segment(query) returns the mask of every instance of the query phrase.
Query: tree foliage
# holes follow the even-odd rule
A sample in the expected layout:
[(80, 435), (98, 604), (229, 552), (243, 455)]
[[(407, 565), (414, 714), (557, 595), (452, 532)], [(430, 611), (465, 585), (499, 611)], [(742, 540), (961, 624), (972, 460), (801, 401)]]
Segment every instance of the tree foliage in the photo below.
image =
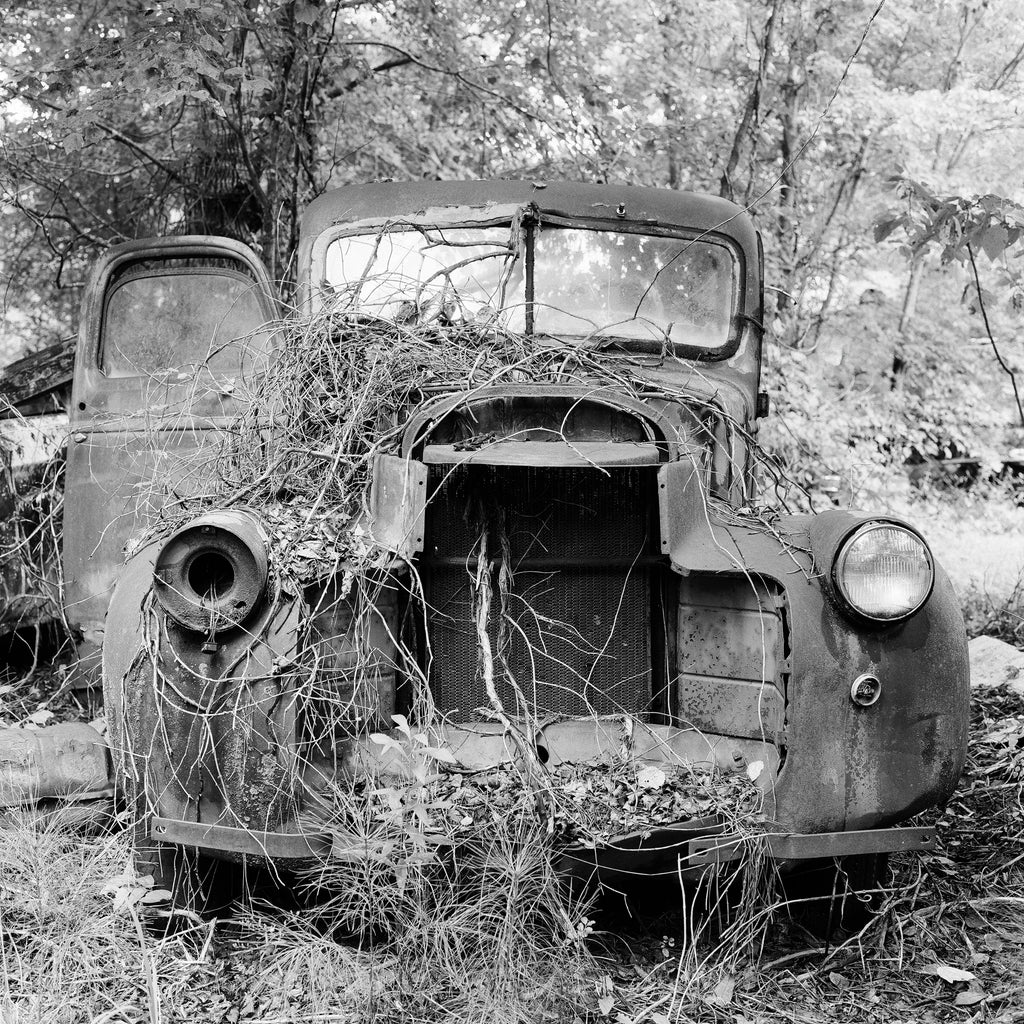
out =
[[(95, 252), (110, 242), (168, 232), (226, 233), (255, 245), (288, 296), (301, 209), (323, 189), (365, 180), (505, 176), (617, 181), (720, 192), (750, 209), (765, 240), (771, 333), (781, 344), (810, 353), (809, 368), (865, 289), (879, 289), (911, 319), (920, 275), (937, 243), (954, 264), (966, 245), (991, 257), (1020, 247), (1020, 72), (1024, 43), (1014, 0), (905, 0), (899, 4), (874, 0), (718, 0), (695, 5), (678, 0), (598, 0), (586, 5), (561, 0), (147, 0), (12, 0), (0, 15), (0, 254), (8, 343), (36, 347), (73, 328), (79, 287)], [(985, 272), (986, 287), (1021, 294), (1009, 262), (1000, 256)], [(897, 213), (888, 184), (895, 176), (905, 182)], [(941, 364), (947, 355), (934, 346), (927, 357)]]

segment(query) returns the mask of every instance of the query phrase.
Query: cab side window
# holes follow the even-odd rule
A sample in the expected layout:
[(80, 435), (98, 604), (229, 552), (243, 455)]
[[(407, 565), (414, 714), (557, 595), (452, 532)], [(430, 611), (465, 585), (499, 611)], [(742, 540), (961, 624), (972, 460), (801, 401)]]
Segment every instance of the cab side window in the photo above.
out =
[(202, 367), (217, 375), (234, 376), (245, 372), (254, 353), (267, 348), (267, 335), (262, 330), (265, 318), (256, 282), (239, 262), (223, 259), (191, 257), (187, 258), (134, 261), (120, 268), (108, 291), (105, 301), (99, 355), (100, 369), (106, 377), (139, 377), (171, 370), (194, 373)]

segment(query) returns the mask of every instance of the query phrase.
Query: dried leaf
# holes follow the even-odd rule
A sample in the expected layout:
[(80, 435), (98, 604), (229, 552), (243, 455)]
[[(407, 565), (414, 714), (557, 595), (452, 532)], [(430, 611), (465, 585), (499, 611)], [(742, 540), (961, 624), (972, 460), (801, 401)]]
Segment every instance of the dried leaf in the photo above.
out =
[(954, 1000), (955, 1005), (962, 1006), (970, 1006), (975, 1005), (983, 1001), (987, 998), (985, 993), (977, 991), (965, 991), (957, 994)]
[(638, 786), (644, 789), (660, 789), (665, 785), (666, 779), (665, 773), (657, 767), (652, 765), (648, 765), (641, 769), (637, 775), (637, 782)]
[(724, 1006), (729, 1004), (732, 1000), (736, 982), (735, 978), (730, 975), (726, 975), (717, 983), (711, 995), (706, 1002), (716, 1005)]
[(969, 982), (975, 980), (975, 975), (971, 972), (942, 963), (938, 962), (917, 969), (919, 974), (936, 976), (950, 984), (961, 982)]

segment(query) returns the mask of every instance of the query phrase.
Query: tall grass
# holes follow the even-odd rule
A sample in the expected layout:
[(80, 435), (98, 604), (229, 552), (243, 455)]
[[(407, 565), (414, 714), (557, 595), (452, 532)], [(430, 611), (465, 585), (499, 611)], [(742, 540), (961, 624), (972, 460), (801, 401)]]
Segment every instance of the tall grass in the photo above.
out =
[(13, 810), (3, 812), (0, 824), (0, 1019), (6, 1024), (76, 1024), (80, 1022), (164, 1020), (166, 1011), (203, 971), (194, 951), (194, 936), (187, 930), (174, 937), (158, 940), (143, 924), (152, 913), (150, 880), (135, 878), (130, 866), (130, 841), (125, 831), (108, 831), (73, 808), (44, 813)]

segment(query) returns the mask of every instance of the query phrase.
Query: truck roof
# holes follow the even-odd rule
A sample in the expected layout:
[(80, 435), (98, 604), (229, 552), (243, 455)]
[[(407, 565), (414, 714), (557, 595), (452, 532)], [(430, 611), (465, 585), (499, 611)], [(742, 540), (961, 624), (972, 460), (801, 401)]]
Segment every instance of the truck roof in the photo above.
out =
[(543, 213), (561, 217), (615, 220), (665, 227), (715, 231), (735, 239), (750, 259), (756, 255), (756, 233), (745, 209), (732, 202), (713, 195), (632, 185), (493, 179), (494, 180), (397, 182), (349, 185), (324, 193), (308, 206), (302, 218), (301, 232), (308, 245), (311, 239), (333, 225), (362, 221), (422, 215), (431, 210), (445, 208), (464, 208), (477, 219), (490, 207), (499, 208), (533, 203)]

